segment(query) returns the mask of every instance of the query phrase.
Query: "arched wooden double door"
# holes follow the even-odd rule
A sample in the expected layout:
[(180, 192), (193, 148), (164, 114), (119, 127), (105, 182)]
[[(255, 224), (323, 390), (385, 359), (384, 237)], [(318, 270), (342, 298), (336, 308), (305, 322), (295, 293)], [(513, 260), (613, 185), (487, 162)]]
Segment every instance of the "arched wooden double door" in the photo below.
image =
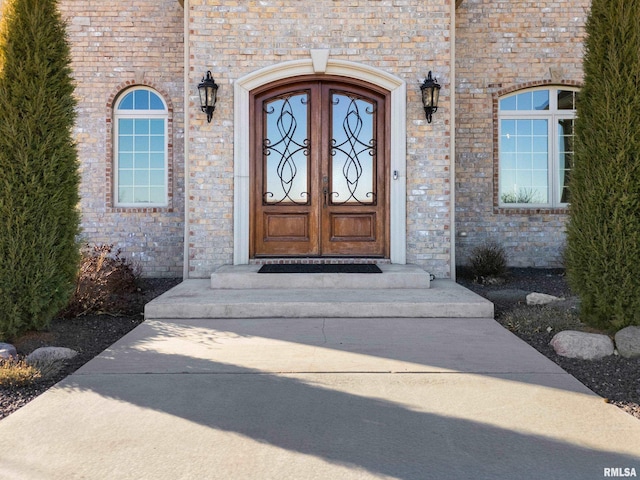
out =
[(336, 80), (328, 81), (324, 79), (283, 84), (252, 94), (251, 218), (251, 256), (359, 256), (388, 257), (388, 185), (387, 94), (362, 85)]

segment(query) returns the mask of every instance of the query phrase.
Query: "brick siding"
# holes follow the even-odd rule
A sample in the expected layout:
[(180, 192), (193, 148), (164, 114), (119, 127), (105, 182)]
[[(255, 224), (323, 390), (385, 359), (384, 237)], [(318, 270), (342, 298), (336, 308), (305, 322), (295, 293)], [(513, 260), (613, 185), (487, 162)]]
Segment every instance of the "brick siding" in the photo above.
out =
[[(184, 161), (183, 156), (183, 8), (174, 0), (131, 2), (98, 2), (94, 0), (62, 0), (59, 5), (61, 13), (68, 23), (67, 31), (72, 45), (73, 71), (77, 83), (78, 117), (75, 132), (81, 164), (81, 200), (83, 241), (99, 244), (112, 244), (121, 249), (123, 255), (141, 266), (144, 276), (182, 276), (183, 248)], [(153, 88), (163, 96), (169, 107), (169, 206), (165, 208), (113, 208), (111, 185), (113, 160), (111, 122), (113, 100), (132, 85), (143, 85)]]
[(586, 0), (545, 2), (523, 1), (464, 0), (457, 9), (456, 16), (456, 212), (456, 264), (465, 265), (473, 248), (489, 240), (495, 240), (505, 246), (510, 266), (558, 267), (562, 265), (562, 254), (565, 242), (566, 209), (536, 210), (497, 208), (497, 113), (496, 104), (498, 96), (506, 92), (537, 85), (560, 85), (579, 86), (582, 79), (582, 64), (584, 25), (590, 2)]
[[(225, 0), (213, 3), (203, 0), (190, 0), (192, 70), (189, 75), (194, 87), (207, 70), (211, 70), (220, 87), (218, 104), (211, 123), (207, 125), (205, 116), (197, 111), (195, 89), (190, 110), (190, 181), (191, 221), (189, 227), (190, 277), (206, 277), (219, 265), (231, 263), (233, 258), (233, 81), (258, 69), (291, 60), (309, 59), (309, 49), (330, 49), (331, 58), (363, 63), (403, 78), (407, 84), (407, 261), (421, 265), (438, 276), (450, 276), (450, 170), (449, 130), (450, 8), (449, 0), (426, 1), (420, 0), (316, 0), (312, 1), (286, 0), (245, 1)], [(442, 85), (440, 109), (434, 116), (432, 124), (427, 125), (421, 103), (419, 86), (431, 69)]]

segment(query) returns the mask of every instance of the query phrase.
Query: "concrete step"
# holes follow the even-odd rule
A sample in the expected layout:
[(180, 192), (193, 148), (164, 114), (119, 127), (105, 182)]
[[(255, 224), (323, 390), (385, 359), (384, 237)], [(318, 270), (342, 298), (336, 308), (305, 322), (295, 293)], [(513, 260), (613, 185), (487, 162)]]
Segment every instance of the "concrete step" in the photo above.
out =
[(258, 274), (261, 265), (224, 265), (211, 275), (211, 288), (216, 289), (368, 289), (428, 289), (430, 285), (430, 275), (421, 268), (414, 265), (378, 264), (383, 274), (331, 273), (324, 273), (302, 274), (296, 273)]
[(238, 289), (210, 289), (211, 280), (187, 280), (145, 305), (145, 319), (224, 318), (453, 318), (493, 318), (493, 304), (485, 299), (450, 280), (434, 280), (429, 289), (401, 288), (356, 289), (348, 288), (292, 289), (288, 288)]

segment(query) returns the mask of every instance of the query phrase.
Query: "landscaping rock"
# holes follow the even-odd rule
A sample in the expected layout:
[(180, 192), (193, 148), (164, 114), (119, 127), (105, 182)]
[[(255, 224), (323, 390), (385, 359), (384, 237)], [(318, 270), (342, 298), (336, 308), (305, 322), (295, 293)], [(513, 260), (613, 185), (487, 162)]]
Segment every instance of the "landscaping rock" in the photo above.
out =
[(29, 364), (39, 369), (43, 377), (46, 377), (54, 375), (61, 369), (65, 361), (74, 357), (79, 353), (74, 350), (62, 347), (42, 347), (35, 350), (24, 359)]
[(15, 358), (17, 357), (17, 353), (16, 349), (13, 345), (6, 343), (0, 343), (0, 359), (8, 359), (12, 357)]
[(527, 305), (547, 305), (547, 304), (559, 301), (564, 300), (564, 298), (560, 298), (555, 296), (536, 292), (532, 292), (526, 296)]
[(581, 359), (586, 360), (597, 360), (614, 354), (614, 345), (612, 340), (606, 335), (596, 334), (568, 330), (560, 332), (554, 336), (550, 343), (557, 354), (564, 357)]
[(626, 358), (631, 358), (640, 357), (640, 327), (636, 326), (630, 326), (618, 331), (615, 335), (615, 343), (619, 354)]

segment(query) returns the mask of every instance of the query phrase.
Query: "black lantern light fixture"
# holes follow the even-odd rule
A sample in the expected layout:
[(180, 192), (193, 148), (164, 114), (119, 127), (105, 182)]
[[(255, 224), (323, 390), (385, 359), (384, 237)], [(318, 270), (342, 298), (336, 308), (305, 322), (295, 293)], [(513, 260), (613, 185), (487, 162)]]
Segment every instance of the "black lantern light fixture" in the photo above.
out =
[(432, 114), (436, 112), (438, 107), (439, 93), (441, 86), (437, 83), (437, 79), (432, 78), (432, 72), (429, 71), (428, 75), (421, 86), (422, 100), (426, 117), (428, 123), (431, 123), (432, 119)]
[(202, 81), (198, 86), (202, 113), (203, 112), (207, 114), (207, 122), (211, 122), (212, 115), (215, 110), (218, 86), (212, 77), (211, 72), (207, 70), (206, 77), (203, 77)]

